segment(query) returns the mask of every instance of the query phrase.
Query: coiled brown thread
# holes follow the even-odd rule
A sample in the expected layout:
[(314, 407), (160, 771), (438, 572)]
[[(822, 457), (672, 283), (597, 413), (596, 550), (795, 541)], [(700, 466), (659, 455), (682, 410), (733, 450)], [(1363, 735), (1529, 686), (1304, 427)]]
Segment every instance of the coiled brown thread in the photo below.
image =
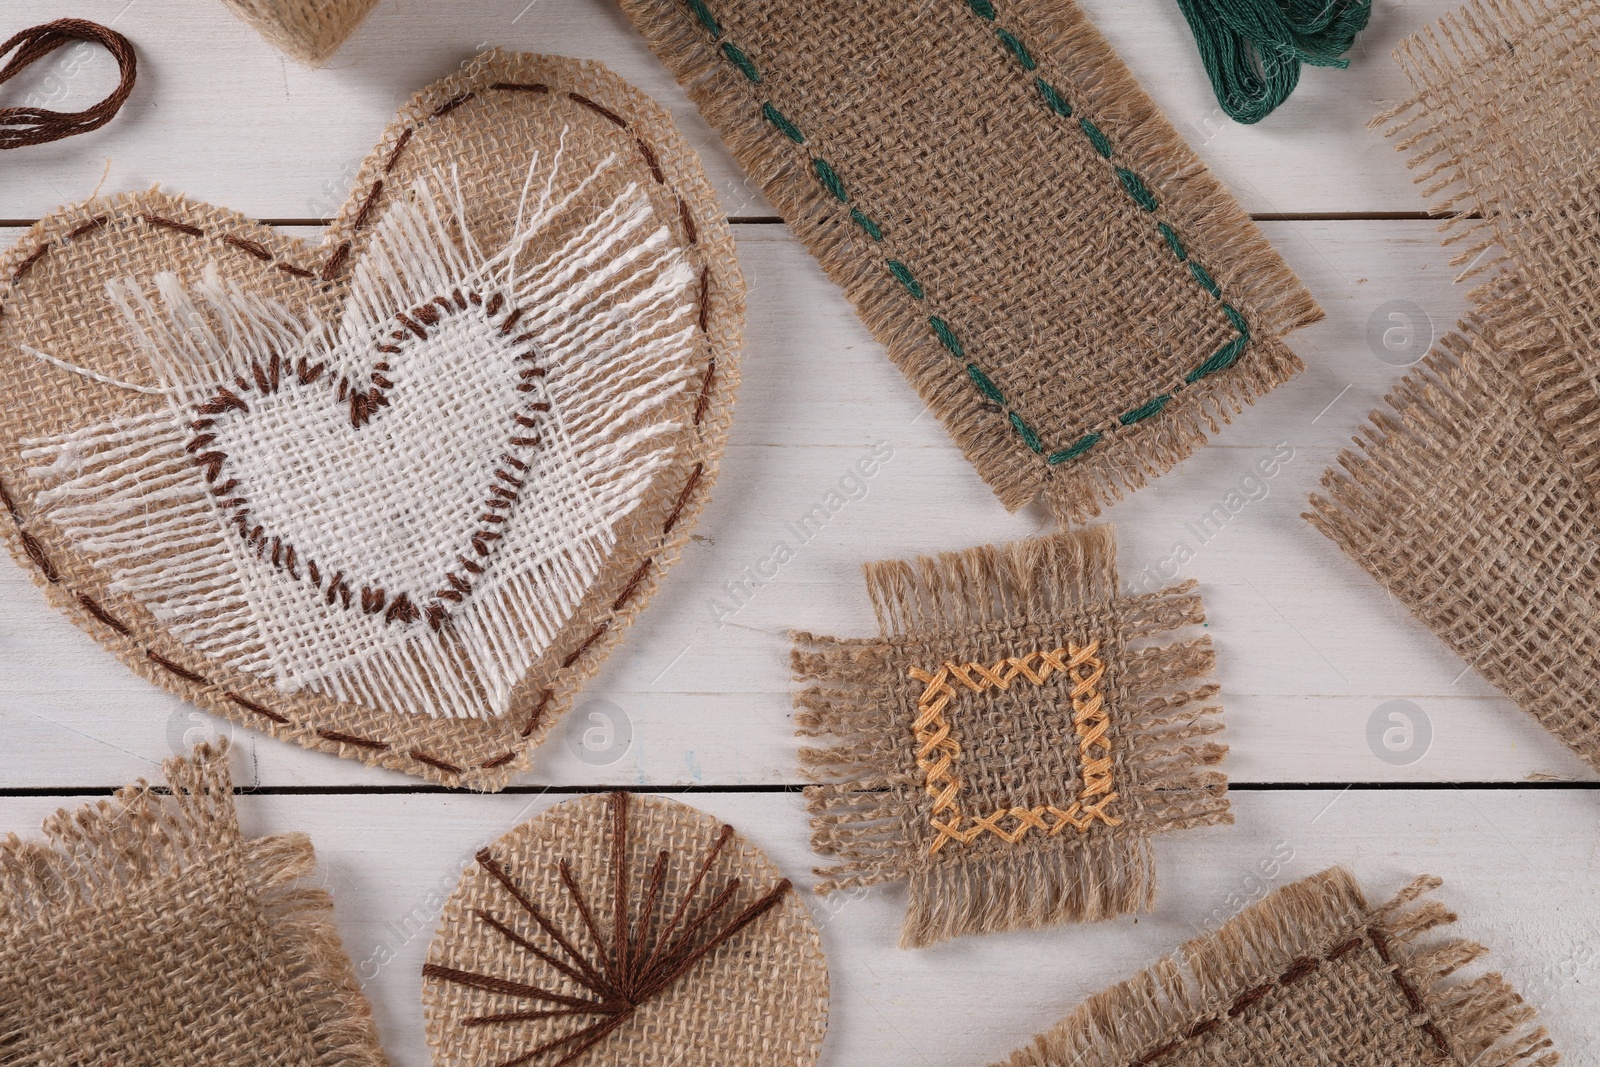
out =
[(101, 45), (115, 57), (121, 75), (118, 85), (101, 101), (82, 111), (60, 112), (44, 108), (18, 107), (0, 109), (0, 149), (10, 149), (46, 143), (95, 130), (109, 122), (118, 112), (134, 88), (137, 72), (136, 55), (130, 42), (123, 35), (91, 21), (67, 18), (25, 29), (0, 45), (0, 56), (13, 53), (0, 72), (0, 84), (8, 81), (30, 65), (74, 41), (85, 41)]
[[(216, 234), (225, 247), (302, 279), (331, 278), (346, 264), (354, 243), (348, 240), (339, 243), (319, 272), (277, 259), (263, 243), (228, 233)], [(203, 689), (218, 690), (223, 700), (282, 727), (296, 725), (290, 718), (258, 701), (219, 687), (208, 679), (170, 659), (144, 650), (147, 661), (189, 684)], [(653, 555), (645, 557), (610, 606), (614, 618), (603, 620), (562, 659), (562, 670), (571, 668), (612, 629), (613, 620), (647, 584), (655, 561)], [(38, 540), (26, 530), (21, 513), (1, 482), (0, 503), (15, 524), (25, 553), (51, 584), (61, 584), (60, 573)], [(85, 220), (57, 243), (41, 244), (15, 267), (11, 282), (17, 283), (52, 250), (106, 226), (110, 220), (104, 215)], [(515, 760), (515, 751), (501, 753), (468, 769), (412, 748), (405, 755), (440, 771), (458, 776), (470, 769), (491, 770)], [(691, 470), (664, 522), (659, 536), (669, 536), (701, 484), (705, 465), (701, 461)], [(391, 751), (392, 742), (319, 728), (313, 734), (333, 747), (350, 745), (373, 752)], [(697, 394), (691, 425), (698, 431), (707, 415), (717, 379), (716, 357), (710, 356)], [(193, 238), (208, 237), (205, 228), (177, 219), (143, 213), (135, 218), (145, 225)], [(708, 335), (711, 323), (711, 283), (709, 266), (699, 272), (697, 329)], [(127, 637), (132, 631), (91, 597), (78, 595), (81, 608), (117, 635)], [(381, 176), (368, 186), (351, 228), (357, 231), (370, 220), (386, 183)], [(528, 739), (543, 721), (556, 690), (544, 687), (518, 736)], [(567, 99), (622, 129), (631, 131), (631, 122), (581, 94), (566, 93)], [(382, 169), (383, 176), (394, 172), (418, 128), (410, 126), (396, 138)], [(634, 142), (656, 185), (669, 185), (655, 151), (637, 135)], [(495, 82), (487, 89), (550, 98), (550, 87), (542, 83)], [(698, 247), (699, 233), (687, 204), (680, 198), (674, 198), (688, 247)], [(428, 115), (429, 123), (455, 112), (480, 95), (470, 91), (451, 98)], [(16, 59), (0, 72), (0, 81), (63, 43), (64, 39), (18, 66)], [(498, 293), (483, 306), (491, 317), (502, 310)], [(309, 374), (309, 368), (279, 366), (277, 373)], [(274, 385), (272, 366), (259, 368), (266, 379), (263, 389)], [(371, 413), (366, 404), (351, 413), (358, 422)], [(292, 566), (284, 546), (280, 546), (280, 562)], [(16, 45), (17, 36), (0, 53)]]

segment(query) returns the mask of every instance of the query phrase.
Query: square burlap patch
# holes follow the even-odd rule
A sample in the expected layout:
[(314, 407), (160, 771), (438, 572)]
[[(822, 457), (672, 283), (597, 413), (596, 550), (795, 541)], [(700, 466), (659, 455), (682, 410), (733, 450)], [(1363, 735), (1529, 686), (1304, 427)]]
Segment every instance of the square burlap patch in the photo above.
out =
[(1421, 899), (1439, 880), (1422, 877), (1384, 907), (1370, 907), (1349, 872), (1337, 867), (1281, 889), (1134, 978), (1092, 998), (1006, 1061), (1005, 1067), (1275, 1067), (1313, 1063), (1357, 1067), (1546, 1067), (1560, 1060), (1527, 1004), (1496, 974), (1458, 983), (1449, 981), (1451, 974), (1486, 951), (1481, 946), (1458, 940), (1420, 944), (1421, 935), (1456, 919), (1439, 902)]
[(817, 849), (842, 861), (825, 870), (820, 892), (897, 880), (909, 881), (909, 908), (901, 943), (910, 947), (968, 934), (1102, 918), (1150, 907), (1156, 886), (1149, 837), (1164, 830), (1229, 821), (1224, 775), (1206, 768), (1220, 761), (1226, 748), (1206, 738), (1220, 730), (1209, 639), (1171, 640), (1172, 632), (1204, 621), (1192, 584), (1138, 597), (1118, 595), (1113, 532), (1103, 528), (865, 568), (883, 634), (880, 639), (848, 640), (798, 633), (792, 662), (800, 682), (797, 722), (803, 736), (826, 738), (827, 747), (801, 749), (806, 772), (819, 783), (806, 789)]
[(45, 823), (46, 845), (10, 837), (0, 844), (0, 1062), (31, 1067), (217, 1067), (383, 1067), (369, 1008), (341, 947), (327, 890), (297, 885), (315, 867), (311, 842), (297, 833), (246, 841), (238, 826), (224, 751), (200, 748), (191, 760), (174, 759), (163, 768), (172, 795), (163, 797), (141, 782), (96, 805), (59, 813)]

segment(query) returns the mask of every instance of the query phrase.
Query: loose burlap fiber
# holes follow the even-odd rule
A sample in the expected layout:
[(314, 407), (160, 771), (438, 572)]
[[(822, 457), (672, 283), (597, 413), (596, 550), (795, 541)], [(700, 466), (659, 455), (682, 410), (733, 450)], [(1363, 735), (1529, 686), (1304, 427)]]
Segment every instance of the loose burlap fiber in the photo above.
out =
[(816, 850), (841, 862), (823, 870), (819, 893), (898, 880), (910, 882), (902, 946), (919, 946), (962, 935), (1106, 918), (1152, 907), (1156, 884), (1150, 837), (1161, 832), (1230, 821), (1224, 774), (1213, 769), (1227, 749), (1209, 738), (1221, 729), (1209, 638), (1175, 639), (1174, 632), (1205, 621), (1192, 583), (1141, 596), (1118, 595), (1113, 530), (1102, 528), (918, 559), (868, 564), (865, 578), (883, 630), (881, 639), (847, 639), (796, 634), (797, 724), (802, 736), (827, 739), (827, 747), (801, 749), (804, 772), (819, 783), (806, 788)]
[(1496, 1), (1470, 5), (1403, 45), (1397, 53), (1418, 94), (1378, 123), (1400, 115), (1401, 144), (1448, 220), (1449, 244), (1468, 243), (1456, 261), (1490, 277), (1472, 294), (1477, 311), (1404, 379), (1323, 481), (1326, 496), (1313, 496), (1309, 519), (1474, 668), (1592, 766), (1600, 768), (1600, 642), (1597, 636), (1600, 522), (1595, 495), (1594, 387), (1592, 319), (1600, 306), (1590, 155), (1597, 143), (1594, 28), (1600, 25), (1600, 3), (1555, 4)]
[(621, 5), (793, 229), (851, 300), (865, 322), (1007, 508), (1042, 497), (1063, 521), (1078, 521), (1175, 464), (1248, 403), (1293, 375), (1302, 366), (1279, 339), (1322, 313), (1235, 201), (1182, 141), (1097, 31), (1070, 0), (936, 0), (911, 12), (894, 0), (839, 5), (787, 0), (621, 0)]
[[(627, 1064), (716, 1065), (720, 1067), (809, 1067), (817, 1062), (827, 1022), (829, 982), (819, 933), (805, 906), (760, 849), (705, 813), (665, 798), (616, 794), (569, 800), (483, 848), (446, 905), (423, 972), (428, 1041), (438, 1067), (487, 1067), (510, 1062), (532, 1067), (606, 1067)], [(681, 948), (698, 952), (657, 983), (647, 980), (653, 965)]]
[(378, 0), (223, 0), (230, 9), (271, 43), (296, 59), (311, 66), (320, 66), (339, 48), (376, 4)]
[(1514, 352), (1534, 406), (1565, 450), (1570, 464), (1591, 495), (1600, 489), (1600, 317), (1600, 207), (1594, 194), (1594, 162), (1600, 131), (1600, 4), (1591, 0), (1475, 0), (1401, 44), (1394, 55), (1413, 86), (1414, 96), (1373, 123), (1387, 125), (1440, 215), (1465, 276), (1488, 274), (1489, 280), (1476, 296), (1494, 304), (1489, 321), (1500, 342)]
[(339, 941), (327, 889), (303, 884), (316, 865), (310, 840), (299, 833), (246, 840), (237, 824), (225, 747), (200, 748), (188, 759), (169, 760), (162, 769), (171, 795), (161, 795), (143, 783), (123, 789), (109, 800), (54, 816), (44, 824), (47, 843), (23, 842), (13, 835), (0, 842), (0, 1063), (22, 1067), (82, 1067), (112, 1063), (132, 1067), (384, 1067), (371, 1014)]
[(1090, 999), (1005, 1062), (1004, 1067), (1292, 1067), (1333, 1064), (1343, 1067), (1549, 1067), (1560, 1060), (1530, 1008), (1498, 974), (1452, 982), (1451, 973), (1485, 953), (1481, 946), (1460, 940), (1422, 940), (1425, 933), (1456, 920), (1439, 902), (1423, 898), (1440, 880), (1422, 877), (1386, 905), (1373, 909), (1348, 871), (1335, 868), (1279, 889), (1239, 914), (1214, 933), (1197, 938), (1143, 973)]
[[(228, 210), (153, 191), (84, 203), (42, 219), (0, 262), (0, 481), (5, 541), (52, 603), (145, 678), (236, 722), (317, 749), (460, 786), (497, 790), (520, 768), (649, 599), (688, 538), (714, 484), (737, 385), (745, 297), (729, 227), (695, 155), (660, 107), (600, 66), (562, 58), (489, 52), (412, 98), (362, 167), (351, 198), (319, 243), (291, 239)], [(407, 593), (370, 575), (379, 562), (414, 584)], [(212, 439), (223, 431), (260, 438), (247, 452)]]

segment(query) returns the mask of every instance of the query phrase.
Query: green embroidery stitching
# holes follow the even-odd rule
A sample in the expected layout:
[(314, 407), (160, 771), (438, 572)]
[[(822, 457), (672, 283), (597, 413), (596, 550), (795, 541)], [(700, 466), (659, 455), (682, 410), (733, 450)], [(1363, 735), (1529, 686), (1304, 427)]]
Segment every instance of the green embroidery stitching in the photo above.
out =
[[(1183, 381), (1191, 385), (1234, 364), (1252, 339), (1246, 319), (1238, 310), (1224, 302), (1220, 308), (1239, 334), (1187, 374)], [(1045, 445), (1037, 433), (1017, 411), (1008, 410), (1003, 392), (976, 363), (967, 363), (966, 370), (979, 394), (1005, 411), (1010, 425), (1032, 453), (1044, 455)], [(1222, 290), (1203, 266), (1191, 258), (1179, 235), (1167, 222), (1157, 220), (1157, 230), (1178, 262), (1186, 265), (1194, 281), (1220, 302)], [(1112, 169), (1125, 193), (1146, 212), (1156, 213), (1160, 202), (1137, 173), (1120, 165)], [(1039, 66), (1024, 42), (1006, 28), (995, 27), (996, 38), (1024, 70), (1032, 73)], [(819, 182), (842, 205), (850, 202), (843, 180), (826, 160), (813, 156), (812, 165)], [(760, 105), (763, 117), (795, 144), (807, 144), (805, 132), (767, 100)], [(1085, 435), (1073, 444), (1044, 456), (1052, 467), (1082, 456), (1102, 440), (1105, 434), (1095, 431)], [(1118, 424), (1129, 426), (1159, 414), (1175, 397), (1163, 393), (1117, 417)], [(1055, 86), (1040, 76), (1033, 81), (1049, 111), (1062, 118), (1070, 118), (1074, 112), (1069, 102)], [(720, 51), (753, 86), (762, 83), (761, 73), (745, 52), (730, 42), (723, 42)], [(908, 266), (897, 259), (885, 258), (886, 269), (916, 301), (925, 299), (925, 291)], [(953, 328), (940, 316), (929, 316), (929, 326), (941, 344), (956, 358), (965, 360), (965, 350)], [(1110, 138), (1086, 117), (1079, 117), (1078, 126), (1098, 155), (1109, 161), (1114, 154)], [(704, 0), (684, 0), (694, 15), (713, 40), (721, 40), (723, 30)], [(883, 229), (870, 217), (852, 205), (849, 218), (874, 242), (883, 241)], [(993, 0), (965, 0), (970, 11), (989, 22), (997, 20)]]

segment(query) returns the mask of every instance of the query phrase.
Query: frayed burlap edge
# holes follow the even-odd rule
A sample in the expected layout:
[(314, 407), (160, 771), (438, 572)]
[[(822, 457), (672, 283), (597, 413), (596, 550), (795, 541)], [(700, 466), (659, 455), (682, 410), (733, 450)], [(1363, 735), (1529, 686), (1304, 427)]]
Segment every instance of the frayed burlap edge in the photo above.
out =
[[(801, 747), (802, 772), (816, 784), (805, 787), (814, 850), (841, 862), (818, 870), (820, 894), (904, 879), (910, 882), (901, 947), (918, 947), (958, 936), (1102, 919), (1153, 907), (1156, 875), (1148, 837), (1159, 832), (1231, 822), (1224, 772), (1208, 770), (1222, 761), (1227, 746), (1208, 739), (1222, 730), (1209, 637), (1157, 645), (1156, 640), (1205, 619), (1193, 582), (1141, 597), (1117, 600), (1114, 530), (1102, 526), (1038, 539), (865, 566), (867, 581), (885, 636), (881, 639), (836, 639), (795, 632), (792, 671), (803, 687), (795, 694), (797, 732), (803, 737), (828, 739), (827, 747)], [(914, 633), (921, 642), (1006, 626), (1009, 620), (1058, 617), (1115, 603), (1124, 651), (1115, 682), (1120, 694), (1117, 736), (1122, 826), (1098, 826), (1063, 850), (1026, 850), (959, 863), (931, 864), (916, 845), (913, 823), (923, 819), (924, 779), (916, 764), (908, 721), (899, 713), (904, 687), (891, 666), (896, 644)]]
[(826, 271), (848, 295), (861, 318), (1009, 511), (1043, 496), (1059, 522), (1083, 522), (1192, 454), (1246, 406), (1298, 373), (1304, 365), (1278, 338), (1324, 317), (1322, 310), (1233, 197), (1191, 150), (1098, 31), (1069, 0), (1034, 0), (1003, 15), (1025, 32), (1031, 50), (1077, 76), (1073, 80), (1101, 112), (1117, 116), (1116, 143), (1143, 167), (1157, 193), (1191, 233), (1196, 255), (1204, 258), (1252, 323), (1252, 340), (1235, 364), (1179, 391), (1159, 416), (1117, 428), (1083, 456), (1053, 467), (1004, 426), (929, 331), (927, 321), (904, 300), (902, 288), (870, 257), (859, 255), (855, 236), (817, 221), (833, 217), (835, 205), (812, 171), (807, 157), (774, 131), (750, 100), (747, 80), (726, 59), (682, 0), (618, 0), (627, 15)]
[[(49, 602), (142, 678), (227, 720), (309, 748), (410, 774), (446, 786), (496, 792), (530, 765), (531, 756), (648, 603), (687, 543), (715, 485), (739, 381), (746, 294), (729, 224), (695, 154), (665, 109), (597, 62), (492, 50), (476, 57), (457, 72), (416, 92), (384, 132), (362, 166), (349, 198), (319, 243), (302, 243), (314, 263), (345, 263), (361, 255), (369, 239), (371, 218), (390, 166), (418, 130), (463, 113), (459, 105), (495, 83), (544, 81), (599, 105), (655, 146), (650, 155), (680, 202), (678, 227), (691, 220), (709, 274), (710, 308), (702, 310), (706, 369), (695, 386), (704, 417), (683, 432), (682, 456), (626, 524), (621, 542), (637, 550), (603, 574), (575, 611), (559, 642), (516, 688), (509, 710), (498, 719), (426, 719), (396, 715), (326, 698), (294, 695), (316, 707), (313, 714), (298, 714), (269, 683), (254, 675), (224, 670), (171, 639), (140, 602), (99, 585), (64, 581), (52, 554), (63, 544), (48, 524), (34, 522), (23, 505), (0, 492), (0, 504), (10, 521), (0, 521), (0, 537)], [(226, 209), (149, 190), (85, 202), (43, 218), (0, 257), (0, 317), (7, 298), (43, 254), (73, 245), (72, 231), (99, 217), (133, 217), (152, 211), (188, 219), (249, 244), (274, 250), (287, 241), (278, 232)], [(217, 255), (239, 255), (238, 246), (219, 245)]]
[(1395, 60), (1412, 85), (1413, 95), (1374, 117), (1369, 126), (1394, 139), (1432, 213), (1443, 218), (1440, 229), (1453, 252), (1449, 263), (1462, 271), (1457, 280), (1481, 279), (1468, 298), (1480, 309), (1500, 348), (1518, 355), (1518, 371), (1537, 415), (1564, 451), (1577, 476), (1592, 494), (1600, 494), (1600, 394), (1594, 383), (1595, 364), (1586, 357), (1592, 339), (1563, 329), (1561, 311), (1534, 276), (1534, 264), (1519, 264), (1515, 250), (1521, 232), (1544, 224), (1496, 201), (1468, 180), (1467, 161), (1443, 134), (1451, 117), (1440, 116), (1453, 81), (1478, 77), (1527, 38), (1541, 32), (1578, 52), (1588, 39), (1577, 22), (1594, 22), (1593, 4), (1560, 4), (1545, 0), (1474, 0), (1403, 41), (1394, 51)]
[[(226, 740), (163, 762), (164, 794), (142, 781), (118, 790), (111, 798), (76, 810), (62, 809), (42, 823), (48, 843), (24, 841), (12, 833), (0, 841), (0, 927), (48, 920), (64, 910), (177, 904), (149, 899), (149, 884), (187, 873), (204, 878), (220, 865), (239, 873), (256, 894), (280, 964), (289, 972), (297, 1007), (318, 1054), (317, 1067), (386, 1067), (370, 1008), (342, 946), (327, 888), (302, 884), (316, 869), (311, 839), (298, 832), (244, 840), (234, 804)], [(34, 1062), (20, 1041), (8, 1047), (0, 1042), (0, 1065), (28, 1067)]]
[(1375, 931), (1392, 959), (1396, 974), (1422, 1001), (1425, 1016), (1451, 1048), (1449, 1062), (1460, 1067), (1549, 1067), (1560, 1060), (1543, 1029), (1535, 1025), (1535, 1011), (1496, 973), (1452, 984), (1450, 975), (1485, 953), (1483, 946), (1460, 939), (1419, 945), (1420, 935), (1456, 920), (1440, 902), (1422, 898), (1441, 884), (1439, 878), (1420, 877), (1385, 906), (1371, 909), (1350, 872), (1334, 868), (1280, 889), (1235, 917), (1216, 932), (1197, 938), (1141, 974), (1090, 999), (999, 1067), (1122, 1067), (1149, 1062), (1152, 1052), (1182, 1041), (1201, 1021), (1222, 1017), (1236, 997), (1276, 979), (1305, 959), (1318, 957), (1343, 938)]
[(334, 54), (376, 4), (378, 0), (223, 0), (232, 12), (255, 30), (267, 41), (295, 59), (312, 67), (320, 66)]

